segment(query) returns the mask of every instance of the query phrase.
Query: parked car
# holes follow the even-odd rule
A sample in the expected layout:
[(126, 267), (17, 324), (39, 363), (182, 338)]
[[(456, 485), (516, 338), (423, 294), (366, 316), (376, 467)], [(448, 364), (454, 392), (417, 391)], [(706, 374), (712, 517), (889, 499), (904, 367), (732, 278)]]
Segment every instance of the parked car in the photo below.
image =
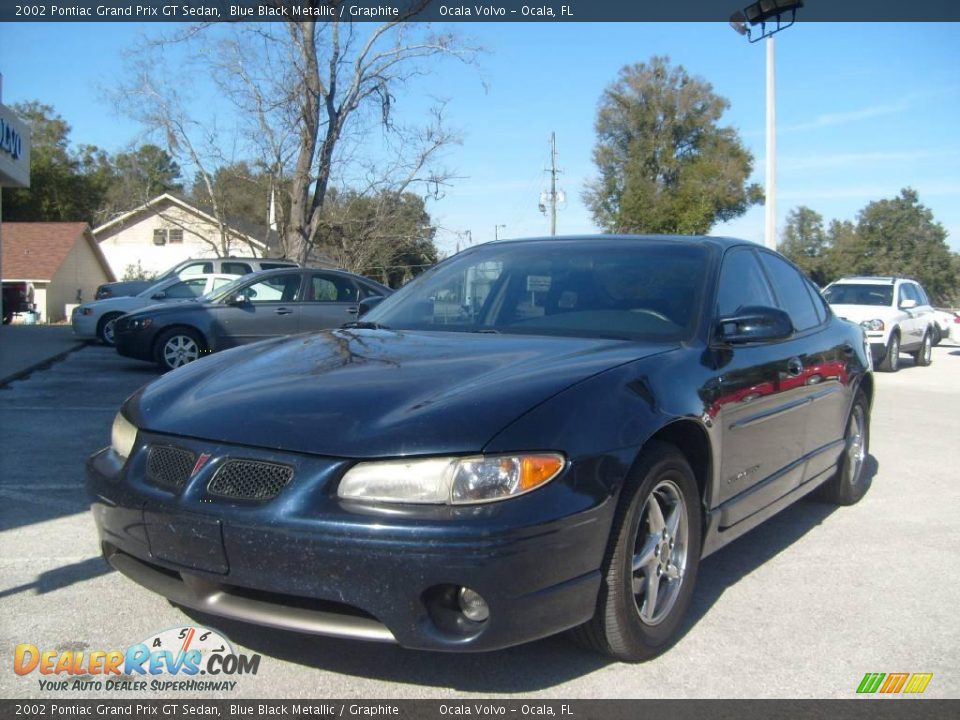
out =
[[(103, 553), (114, 568), (177, 603), (234, 619), (311, 633), (398, 643), (409, 648), (454, 651), (493, 650), (571, 629), (587, 645), (620, 660), (638, 661), (662, 652), (678, 635), (702, 559), (818, 487), (833, 503), (855, 504), (871, 483), (865, 468), (874, 385), (862, 329), (836, 317), (800, 271), (781, 256), (754, 244), (722, 238), (607, 237), (499, 241), (463, 251), (413, 280), (347, 328), (274, 340), (213, 356), (160, 378), (128, 398), (115, 419), (111, 445), (88, 460), (87, 481)], [(455, 317), (445, 307), (465, 296), (472, 301)]]
[(907, 352), (913, 355), (918, 366), (928, 366), (932, 361), (932, 349), (936, 324), (934, 313), (926, 293), (919, 283), (910, 279), (894, 277), (846, 277), (833, 282), (823, 290), (823, 295), (838, 316), (858, 323), (863, 327), (870, 345), (874, 363), (881, 371), (894, 372), (898, 371), (900, 352)]
[(103, 284), (97, 288), (95, 299), (99, 300), (113, 297), (137, 295), (157, 283), (174, 277), (183, 279), (189, 276), (204, 274), (222, 274), (240, 276), (263, 270), (291, 267), (298, 267), (297, 262), (281, 259), (242, 257), (218, 257), (214, 258), (189, 259), (181, 262), (165, 271), (153, 280), (143, 280), (125, 281)]
[(2, 286), (2, 324), (8, 324), (12, 322), (14, 315), (23, 313), (34, 312), (36, 308), (34, 300), (34, 287), (31, 282), (19, 281), (3, 281)]
[(114, 323), (117, 352), (125, 356), (158, 363), (164, 370), (180, 367), (208, 353), (277, 336), (337, 327), (357, 316), (359, 302), (366, 298), (391, 294), (390, 289), (370, 279), (342, 271), (290, 268), (263, 272), (241, 277), (199, 302), (148, 308), (121, 317)]
[(106, 345), (114, 346), (114, 322), (124, 314), (160, 303), (177, 302), (188, 300), (195, 300), (236, 280), (236, 276), (219, 274), (201, 274), (182, 280), (175, 276), (155, 284), (137, 295), (113, 297), (79, 305), (73, 310), (71, 321), (74, 334), (79, 338), (98, 339)]
[(960, 314), (948, 309), (934, 308), (934, 314), (935, 320), (933, 345), (938, 345), (942, 340), (952, 336), (955, 339), (960, 340)]

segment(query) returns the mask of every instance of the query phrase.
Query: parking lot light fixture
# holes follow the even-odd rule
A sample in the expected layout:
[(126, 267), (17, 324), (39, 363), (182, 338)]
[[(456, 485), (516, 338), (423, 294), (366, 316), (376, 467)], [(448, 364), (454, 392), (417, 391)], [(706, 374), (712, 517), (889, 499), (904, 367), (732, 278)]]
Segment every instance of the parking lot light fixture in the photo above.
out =
[[(804, 5), (803, 0), (760, 0), (731, 15), (730, 24), (735, 31), (744, 36), (752, 43), (759, 41), (793, 25), (796, 19), (796, 11)], [(760, 32), (755, 36), (751, 30), (760, 27)]]

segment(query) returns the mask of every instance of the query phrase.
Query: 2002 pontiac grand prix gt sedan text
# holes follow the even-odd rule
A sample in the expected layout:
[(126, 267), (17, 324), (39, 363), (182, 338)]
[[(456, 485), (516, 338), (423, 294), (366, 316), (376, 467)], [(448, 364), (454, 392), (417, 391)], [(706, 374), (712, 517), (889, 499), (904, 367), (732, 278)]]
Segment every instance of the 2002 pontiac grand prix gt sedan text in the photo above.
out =
[(608, 237), (500, 241), (465, 251), (431, 269), (344, 329), (272, 340), (206, 357), (148, 385), (126, 400), (113, 425), (112, 445), (88, 460), (88, 486), (104, 555), (117, 570), (177, 603), (249, 622), (313, 633), (398, 642), (405, 647), (440, 650), (492, 650), (575, 628), (574, 636), (599, 651), (629, 662), (652, 657), (670, 645), (689, 603), (701, 559), (814, 489), (841, 505), (858, 501), (870, 482), (864, 470), (873, 384), (862, 328), (835, 317), (814, 287), (783, 257), (752, 244), (723, 238)]

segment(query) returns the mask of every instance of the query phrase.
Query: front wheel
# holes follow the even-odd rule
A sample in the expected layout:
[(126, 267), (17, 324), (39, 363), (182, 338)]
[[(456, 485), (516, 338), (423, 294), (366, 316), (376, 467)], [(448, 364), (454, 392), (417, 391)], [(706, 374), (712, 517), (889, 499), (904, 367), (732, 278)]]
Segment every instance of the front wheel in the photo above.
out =
[(898, 334), (895, 332), (890, 336), (884, 357), (878, 367), (878, 369), (884, 372), (896, 372), (899, 367), (900, 339)]
[(932, 339), (930, 331), (924, 334), (921, 346), (913, 355), (915, 360), (916, 365), (924, 367), (929, 366), (932, 362)]
[(205, 346), (202, 339), (195, 331), (185, 328), (173, 328), (163, 333), (157, 341), (156, 350), (156, 360), (162, 370), (166, 371), (178, 368), (196, 360), (205, 352)]
[(653, 658), (669, 647), (688, 608), (699, 565), (701, 546), (701, 525), (699, 493), (693, 472), (683, 455), (672, 445), (654, 441), (648, 445), (632, 478), (627, 484), (612, 527), (611, 538), (603, 568), (604, 577), (594, 618), (574, 631), (574, 637), (587, 646), (621, 661), (638, 662)]
[(115, 323), (117, 319), (121, 317), (122, 313), (108, 313), (101, 318), (97, 326), (97, 338), (104, 344), (111, 347), (115, 346)]

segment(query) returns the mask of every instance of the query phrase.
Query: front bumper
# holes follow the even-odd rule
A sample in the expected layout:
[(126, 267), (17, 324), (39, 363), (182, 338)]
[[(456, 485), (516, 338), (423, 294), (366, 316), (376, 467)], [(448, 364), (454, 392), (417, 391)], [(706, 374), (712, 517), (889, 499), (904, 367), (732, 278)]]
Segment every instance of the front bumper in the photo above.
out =
[(121, 331), (119, 326), (115, 324), (115, 346), (118, 353), (123, 356), (150, 362), (154, 361), (153, 352), (153, 344), (157, 334), (152, 330), (132, 330)]
[[(315, 634), (396, 642), (410, 648), (456, 651), (492, 650), (548, 636), (584, 622), (594, 614), (601, 568), (615, 504), (586, 465), (572, 464), (565, 473), (540, 490), (511, 500), (476, 506), (397, 506), (386, 508), (347, 502), (336, 497), (335, 485), (349, 461), (290, 454), (140, 433), (135, 450), (124, 467), (109, 448), (91, 457), (87, 466), (88, 489), (104, 555), (115, 568), (140, 584), (180, 604), (239, 620)], [(208, 484), (226, 459), (239, 457), (292, 465), (295, 476), (277, 497), (267, 502), (229, 500), (209, 494)], [(147, 447), (160, 443), (211, 456), (177, 493), (146, 482)], [(480, 593), (490, 606), (490, 617), (482, 623), (469, 622), (459, 611), (454, 597), (461, 586)]]
[(77, 337), (87, 339), (97, 339), (97, 317), (83, 315), (76, 309), (74, 309), (71, 316), (71, 322), (73, 334)]

